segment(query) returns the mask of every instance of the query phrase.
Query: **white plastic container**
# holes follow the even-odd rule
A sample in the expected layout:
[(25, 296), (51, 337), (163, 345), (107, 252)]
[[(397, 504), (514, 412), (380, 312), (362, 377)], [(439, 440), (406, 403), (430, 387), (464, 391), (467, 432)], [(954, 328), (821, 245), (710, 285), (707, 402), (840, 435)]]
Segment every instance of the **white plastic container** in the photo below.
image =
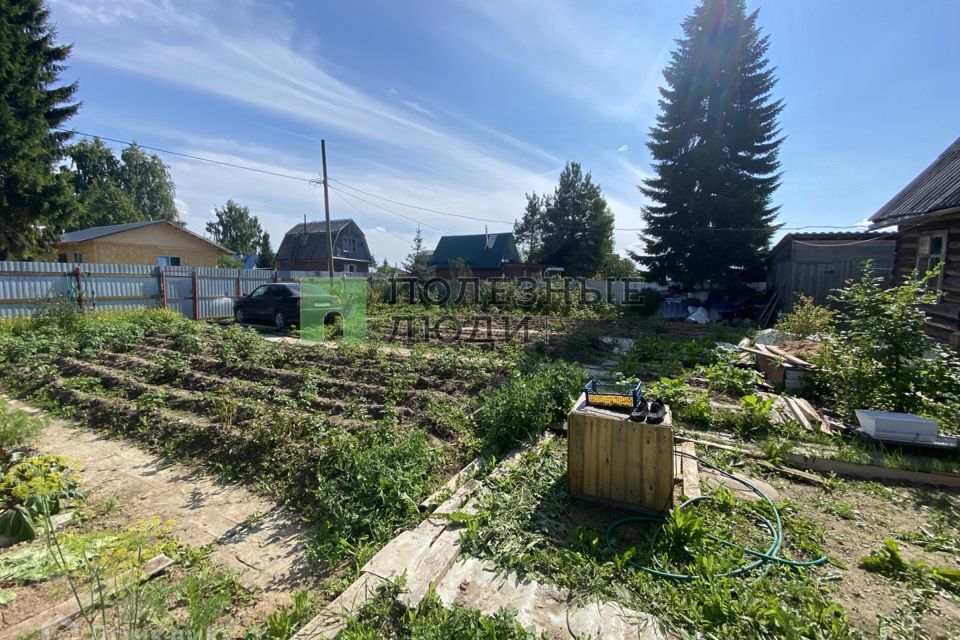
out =
[(914, 414), (908, 413), (861, 410), (855, 411), (863, 432), (876, 439), (906, 442), (925, 442), (932, 443), (936, 441), (938, 435), (939, 425), (936, 420), (922, 418)]

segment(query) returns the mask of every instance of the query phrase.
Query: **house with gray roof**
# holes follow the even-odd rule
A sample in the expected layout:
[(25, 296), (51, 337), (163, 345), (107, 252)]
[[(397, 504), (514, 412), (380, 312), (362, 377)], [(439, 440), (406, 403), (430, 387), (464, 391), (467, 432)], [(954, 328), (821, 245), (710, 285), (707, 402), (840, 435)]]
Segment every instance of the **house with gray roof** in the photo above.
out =
[[(327, 271), (328, 267), (328, 256), (327, 227), (325, 221), (298, 223), (286, 233), (276, 253), (276, 265), (279, 270)], [(334, 272), (357, 273), (368, 273), (373, 258), (362, 230), (352, 219), (331, 220)]]
[(870, 218), (871, 230), (896, 226), (895, 275), (898, 279), (911, 276), (915, 269), (924, 272), (937, 265), (942, 265), (940, 275), (928, 284), (940, 291), (940, 299), (936, 304), (926, 305), (928, 334), (935, 338), (956, 345), (960, 342), (960, 137), (925, 169)]

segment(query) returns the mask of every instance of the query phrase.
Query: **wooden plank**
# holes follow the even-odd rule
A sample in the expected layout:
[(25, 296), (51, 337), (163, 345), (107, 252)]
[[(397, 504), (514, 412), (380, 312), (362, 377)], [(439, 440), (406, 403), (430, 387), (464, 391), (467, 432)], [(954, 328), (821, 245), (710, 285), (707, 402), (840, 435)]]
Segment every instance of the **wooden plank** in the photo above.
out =
[(445, 498), (455, 492), (460, 486), (473, 477), (475, 473), (480, 467), (484, 460), (484, 456), (478, 456), (469, 463), (449, 480), (439, 489), (421, 502), (418, 507), (420, 511), (426, 511), (431, 510), (442, 503)]
[(584, 493), (590, 495), (596, 495), (597, 489), (597, 467), (596, 462), (597, 454), (597, 450), (594, 432), (597, 419), (592, 416), (584, 416), (583, 475), (583, 480), (582, 485)]
[(837, 460), (820, 458), (808, 455), (791, 453), (784, 453), (780, 458), (794, 466), (827, 473), (831, 472), (844, 476), (874, 480), (884, 480), (916, 484), (960, 488), (960, 474), (936, 472), (924, 472), (871, 465), (865, 465)]
[[(701, 492), (699, 468), (697, 461), (682, 455), (679, 459), (682, 470), (682, 477), (683, 495), (688, 499), (702, 496)], [(678, 447), (680, 451), (690, 456), (696, 456), (696, 451), (694, 443), (688, 442), (684, 442)]]
[(629, 462), (627, 469), (626, 482), (627, 483), (625, 501), (631, 504), (641, 504), (643, 493), (642, 465), (641, 465), (643, 446), (643, 434), (640, 429), (632, 428), (627, 431), (626, 444)]
[(80, 602), (73, 596), (57, 605), (39, 613), (3, 631), (3, 637), (12, 638), (38, 631), (42, 637), (52, 637), (54, 631), (67, 625), (81, 615), (80, 603), (85, 611), (90, 611), (96, 608), (101, 599), (108, 601), (123, 590), (153, 577), (173, 564), (173, 560), (162, 554), (149, 560), (138, 569), (128, 571), (116, 577), (104, 580), (106, 588), (101, 594), (87, 592), (80, 596)]
[(610, 494), (611, 488), (611, 447), (612, 425), (610, 421), (604, 421), (594, 418), (594, 440), (596, 444), (596, 495), (607, 498), (613, 498)]
[(632, 427), (621, 422), (620, 424), (612, 424), (610, 428), (610, 485), (609, 496), (612, 500), (627, 501), (627, 479), (629, 460), (628, 435)]
[(781, 357), (788, 362), (800, 367), (810, 369), (816, 368), (815, 365), (789, 353), (779, 347), (772, 345), (765, 345), (766, 349), (772, 353)]
[(571, 412), (568, 416), (567, 422), (568, 426), (567, 442), (568, 446), (568, 488), (571, 493), (583, 493), (584, 459), (584, 416)]
[(807, 431), (812, 431), (814, 430), (809, 421), (800, 408), (796, 404), (796, 400), (789, 396), (782, 396), (781, 399), (783, 404), (789, 411), (787, 417), (798, 424)]
[(659, 511), (667, 510), (672, 506), (673, 498), (674, 461), (673, 450), (673, 430), (669, 427), (655, 426), (656, 456), (657, 470), (654, 503), (648, 506)]
[(657, 446), (654, 426), (643, 423), (639, 424), (642, 440), (641, 463), (642, 488), (640, 504), (647, 505), (655, 504), (656, 498), (657, 472)]

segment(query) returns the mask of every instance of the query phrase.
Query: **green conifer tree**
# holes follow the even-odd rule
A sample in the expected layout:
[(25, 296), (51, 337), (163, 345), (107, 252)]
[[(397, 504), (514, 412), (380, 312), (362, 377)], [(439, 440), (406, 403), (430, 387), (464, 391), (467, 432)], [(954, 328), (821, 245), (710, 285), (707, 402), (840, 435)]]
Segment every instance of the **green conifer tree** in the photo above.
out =
[(56, 31), (49, 21), (49, 11), (40, 0), (0, 1), (0, 259), (19, 259), (39, 257), (73, 214), (76, 204), (68, 172), (57, 169), (64, 155), (64, 145), (71, 134), (55, 130), (75, 114), (80, 105), (71, 100), (77, 89), (76, 83), (60, 85), (59, 78), (71, 50), (70, 46), (56, 44)]
[(660, 113), (651, 132), (648, 146), (654, 159), (655, 176), (644, 181), (641, 191), (653, 202), (645, 208), (644, 254), (632, 256), (643, 266), (648, 278), (662, 282), (668, 279), (690, 285), (712, 284), (720, 286), (734, 282), (748, 273), (755, 278), (774, 231), (777, 209), (771, 198), (780, 181), (778, 149), (782, 141), (777, 120), (784, 103), (771, 97), (776, 80), (765, 56), (770, 43), (757, 26), (757, 11), (747, 14), (745, 0), (704, 0), (683, 23), (684, 38), (680, 39), (664, 72), (665, 86), (661, 88)]

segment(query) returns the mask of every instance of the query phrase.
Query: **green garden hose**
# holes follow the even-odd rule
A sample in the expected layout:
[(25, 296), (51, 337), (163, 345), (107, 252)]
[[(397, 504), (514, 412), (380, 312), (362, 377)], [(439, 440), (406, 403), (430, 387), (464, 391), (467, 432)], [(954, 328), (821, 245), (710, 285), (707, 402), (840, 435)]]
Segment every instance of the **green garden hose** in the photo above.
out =
[[(770, 545), (765, 552), (756, 551), (730, 541), (708, 536), (712, 539), (726, 546), (737, 548), (757, 559), (734, 569), (718, 574), (717, 577), (730, 577), (742, 575), (764, 565), (764, 574), (773, 563), (796, 567), (806, 567), (822, 565), (828, 561), (826, 556), (809, 561), (795, 561), (777, 556), (783, 541), (783, 530), (782, 521), (778, 510), (768, 496), (752, 483), (725, 471), (693, 455), (684, 452), (676, 451), (676, 455), (691, 458), (710, 469), (747, 487), (768, 504), (773, 514), (774, 522), (763, 516), (757, 516), (770, 533), (772, 540)], [(624, 524), (635, 522), (644, 522), (663, 523), (666, 519), (661, 516), (634, 515), (618, 519), (607, 528), (605, 536), (606, 543), (611, 552), (618, 553), (611, 539), (614, 530)], [(664, 570), (660, 567), (650, 567), (627, 559), (628, 564), (653, 575), (664, 578), (683, 581), (695, 580), (696, 575), (675, 573)], [(683, 509), (702, 501), (713, 500), (711, 496), (702, 496), (685, 501), (677, 509)], [(649, 547), (652, 553), (659, 535), (659, 529), (650, 540)]]

